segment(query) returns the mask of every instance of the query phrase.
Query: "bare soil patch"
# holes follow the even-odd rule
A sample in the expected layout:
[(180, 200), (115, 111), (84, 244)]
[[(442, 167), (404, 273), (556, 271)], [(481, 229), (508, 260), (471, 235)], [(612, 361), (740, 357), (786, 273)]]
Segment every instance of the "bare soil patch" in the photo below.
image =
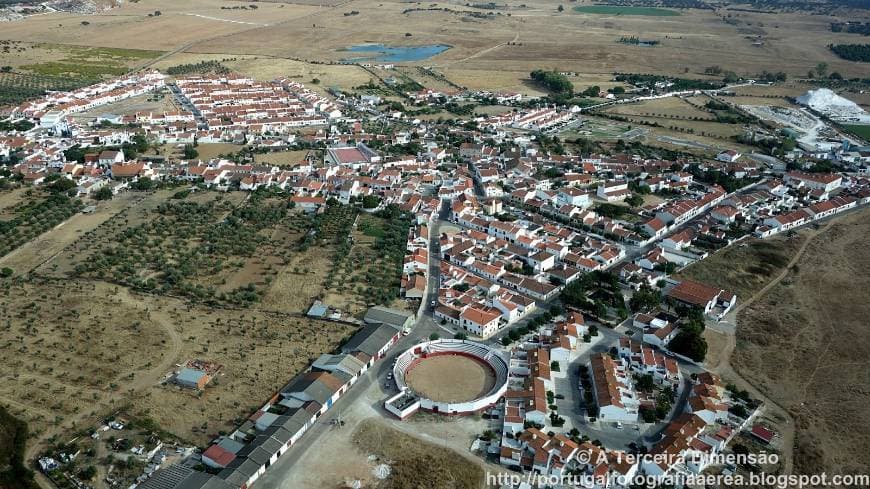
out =
[(495, 378), (489, 367), (481, 362), (461, 355), (442, 355), (424, 359), (408, 372), (405, 380), (410, 387), (422, 396), (435, 401), (446, 402), (462, 402), (474, 400), (485, 394), (494, 386)]
[(376, 487), (394, 489), (428, 488), (435, 489), (476, 489), (483, 486), (484, 471), (480, 465), (449, 449), (416, 438), (395, 429), (378, 420), (367, 420), (361, 423), (353, 435), (353, 443), (363, 452), (376, 455), (382, 459), (390, 462), (391, 474), (388, 478), (380, 482)]

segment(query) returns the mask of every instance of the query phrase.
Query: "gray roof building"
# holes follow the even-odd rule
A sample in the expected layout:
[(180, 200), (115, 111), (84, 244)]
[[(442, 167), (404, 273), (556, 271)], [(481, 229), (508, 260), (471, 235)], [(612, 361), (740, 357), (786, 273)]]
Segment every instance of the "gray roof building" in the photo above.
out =
[(385, 323), (375, 322), (366, 324), (360, 331), (353, 335), (349, 341), (342, 348), (343, 353), (352, 353), (358, 351), (362, 352), (373, 358), (399, 333), (400, 328)]
[[(256, 438), (255, 440), (243, 448), (237, 455), (240, 457), (244, 457), (251, 461), (255, 462), (258, 466), (262, 466), (266, 465), (273, 454), (271, 454), (256, 443)], [(230, 465), (232, 465), (232, 461)]]
[(257, 445), (264, 450), (270, 454), (277, 454), (280, 450), (283, 445), (283, 443), (279, 441), (268, 435), (263, 434), (256, 437), (252, 444)]
[(281, 391), (283, 395), (305, 401), (312, 400), (322, 405), (326, 405), (328, 400), (345, 384), (338, 379), (327, 372), (309, 372), (295, 378), (286, 386)]
[(407, 312), (383, 306), (376, 306), (368, 309), (364, 317), (364, 322), (368, 324), (375, 324), (377, 323), (390, 325), (397, 329), (401, 330), (411, 326), (414, 317), (412, 313)]
[(189, 467), (178, 465), (174, 465), (158, 470), (147, 480), (137, 487), (141, 489), (235, 489), (235, 487), (224, 480), (203, 472), (196, 471)]
[(312, 368), (317, 370), (332, 372), (334, 376), (337, 372), (343, 372), (352, 376), (356, 376), (361, 372), (365, 365), (360, 359), (348, 354), (323, 354), (312, 364)]
[(282, 426), (273, 425), (262, 431), (262, 436), (268, 436), (282, 444), (282, 446), (288, 444), (291, 438), (292, 438), (293, 434)]

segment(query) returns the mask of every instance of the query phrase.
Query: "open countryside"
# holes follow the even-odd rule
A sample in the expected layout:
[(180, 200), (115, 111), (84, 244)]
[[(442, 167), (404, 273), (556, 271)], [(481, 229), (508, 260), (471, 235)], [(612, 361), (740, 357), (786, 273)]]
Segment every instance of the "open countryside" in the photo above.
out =
[(749, 4), (706, 1), (431, 3), (361, 0), (314, 2), (0, 0), (0, 489), (527, 488), (536, 477), (573, 478), (572, 487), (688, 487), (696, 475), (723, 481), (762, 476), (846, 476), (843, 487), (868, 487), (867, 312), (870, 181), (870, 87), (864, 54), (870, 11), (860, 2), (774, 0)]

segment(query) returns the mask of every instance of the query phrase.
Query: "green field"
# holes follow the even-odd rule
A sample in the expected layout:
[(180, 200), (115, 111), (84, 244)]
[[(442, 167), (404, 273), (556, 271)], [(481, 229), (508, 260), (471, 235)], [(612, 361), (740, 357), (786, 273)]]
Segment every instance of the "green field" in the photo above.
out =
[(593, 5), (589, 6), (580, 6), (574, 7), (575, 11), (580, 13), (608, 15), (643, 16), (677, 16), (681, 15), (678, 11), (671, 10), (653, 7), (616, 6), (605, 5)]
[(870, 125), (849, 124), (845, 124), (841, 126), (845, 130), (865, 140), (866, 141), (870, 141)]

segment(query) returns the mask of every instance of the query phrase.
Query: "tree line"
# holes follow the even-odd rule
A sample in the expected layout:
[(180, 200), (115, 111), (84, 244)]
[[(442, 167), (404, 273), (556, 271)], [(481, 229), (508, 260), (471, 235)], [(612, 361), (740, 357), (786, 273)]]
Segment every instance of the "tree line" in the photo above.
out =
[(865, 62), (870, 62), (870, 44), (833, 44), (828, 46), (837, 56), (848, 61)]

